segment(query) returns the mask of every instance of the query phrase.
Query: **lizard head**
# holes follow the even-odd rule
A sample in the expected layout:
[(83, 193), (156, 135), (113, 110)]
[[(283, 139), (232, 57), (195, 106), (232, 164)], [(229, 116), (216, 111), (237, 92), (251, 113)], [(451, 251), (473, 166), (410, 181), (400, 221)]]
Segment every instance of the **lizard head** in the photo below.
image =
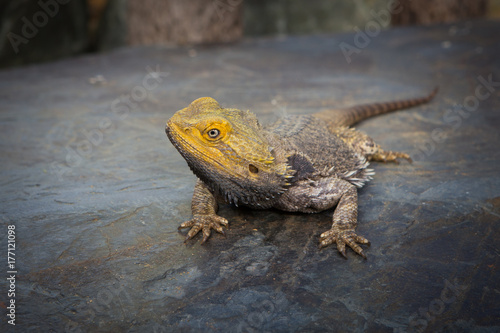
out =
[(284, 191), (292, 172), (276, 153), (266, 137), (255, 115), (251, 112), (228, 108), (222, 108), (217, 101), (209, 97), (203, 97), (194, 101), (187, 107), (175, 113), (166, 125), (166, 134), (172, 143), (184, 158), (193, 172), (213, 191), (222, 196), (227, 202), (236, 204), (241, 203), (253, 206), (264, 206), (263, 202), (270, 201), (275, 196)]

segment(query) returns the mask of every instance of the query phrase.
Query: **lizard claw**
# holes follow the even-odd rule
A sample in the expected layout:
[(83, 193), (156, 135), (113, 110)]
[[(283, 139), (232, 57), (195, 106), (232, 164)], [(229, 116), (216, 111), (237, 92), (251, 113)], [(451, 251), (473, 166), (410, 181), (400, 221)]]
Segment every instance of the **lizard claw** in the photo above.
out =
[(210, 236), (212, 229), (226, 236), (225, 232), (223, 227), (228, 227), (228, 221), (224, 218), (213, 214), (209, 215), (194, 215), (193, 219), (192, 219), (181, 224), (177, 229), (187, 228), (191, 228), (187, 234), (185, 238), (184, 243), (191, 239), (201, 230), (203, 234), (202, 244), (206, 242)]
[(321, 234), (319, 247), (322, 248), (327, 246), (335, 242), (337, 246), (339, 252), (347, 259), (346, 252), (346, 245), (352, 248), (356, 253), (360, 255), (365, 259), (367, 258), (362, 248), (358, 244), (363, 244), (370, 245), (370, 242), (365, 238), (356, 234), (353, 229), (350, 229), (341, 231), (333, 228)]

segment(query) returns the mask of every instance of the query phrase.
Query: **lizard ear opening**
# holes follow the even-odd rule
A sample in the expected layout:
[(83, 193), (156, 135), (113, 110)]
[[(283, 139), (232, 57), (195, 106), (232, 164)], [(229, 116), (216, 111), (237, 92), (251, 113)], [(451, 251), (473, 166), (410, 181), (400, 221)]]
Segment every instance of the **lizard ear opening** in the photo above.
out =
[(252, 164), (249, 164), (249, 171), (252, 173), (257, 174), (259, 170), (258, 169), (257, 167)]

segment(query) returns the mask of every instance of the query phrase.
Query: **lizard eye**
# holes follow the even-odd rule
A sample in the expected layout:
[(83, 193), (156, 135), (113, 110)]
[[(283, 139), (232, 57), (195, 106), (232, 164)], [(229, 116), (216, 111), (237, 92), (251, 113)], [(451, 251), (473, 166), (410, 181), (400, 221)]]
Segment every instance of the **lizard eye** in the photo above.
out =
[(214, 129), (209, 130), (207, 133), (209, 137), (213, 139), (217, 138), (220, 134), (220, 131), (219, 130), (214, 128)]

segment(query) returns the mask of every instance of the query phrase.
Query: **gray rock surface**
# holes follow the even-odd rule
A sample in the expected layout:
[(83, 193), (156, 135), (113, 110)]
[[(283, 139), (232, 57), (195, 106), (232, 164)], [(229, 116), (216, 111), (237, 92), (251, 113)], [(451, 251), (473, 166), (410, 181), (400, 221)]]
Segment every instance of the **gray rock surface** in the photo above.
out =
[[(238, 44), (191, 49), (156, 47), (127, 48), (102, 55), (91, 56), (0, 72), (0, 194), (1, 297), (2, 314), (8, 304), (7, 225), (15, 225), (16, 331), (97, 332), (112, 331), (135, 332), (325, 332), (499, 331), (500, 327), (499, 249), (500, 191), (500, 84), (480, 89), (482, 79), (500, 82), (500, 45), (494, 31), (500, 30), (500, 22), (477, 21), (431, 27), (388, 30), (374, 36), (361, 48), (354, 34), (249, 40)], [(222, 207), (219, 213), (232, 223), (226, 238), (216, 233), (202, 246), (199, 237), (185, 245), (177, 226), (190, 217), (190, 200), (195, 178), (164, 134), (164, 124), (172, 114), (200, 96), (214, 96), (222, 105), (255, 111), (264, 123), (285, 113), (312, 113), (327, 107), (424, 95), (438, 84), (441, 91), (431, 104), (369, 120), (358, 126), (387, 148), (413, 153), (414, 164), (373, 164), (376, 178), (359, 192), (359, 233), (372, 241), (366, 261), (350, 252), (346, 262), (334, 247), (317, 249), (319, 234), (329, 228), (331, 212), (309, 215)], [(340, 46), (348, 44), (358, 49), (347, 62)], [(12, 330), (3, 314), (0, 331)], [(467, 104), (469, 109), (452, 110), (455, 104)]]

